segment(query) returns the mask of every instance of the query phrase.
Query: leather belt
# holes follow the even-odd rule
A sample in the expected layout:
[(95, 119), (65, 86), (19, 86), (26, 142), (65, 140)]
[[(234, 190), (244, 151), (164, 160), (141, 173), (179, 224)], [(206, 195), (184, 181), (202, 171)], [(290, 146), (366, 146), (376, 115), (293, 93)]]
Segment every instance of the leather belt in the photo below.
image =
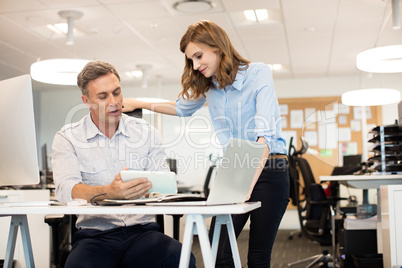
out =
[(269, 159), (286, 159), (288, 158), (287, 155), (283, 154), (271, 154), (273, 155), (269, 155), (268, 158)]

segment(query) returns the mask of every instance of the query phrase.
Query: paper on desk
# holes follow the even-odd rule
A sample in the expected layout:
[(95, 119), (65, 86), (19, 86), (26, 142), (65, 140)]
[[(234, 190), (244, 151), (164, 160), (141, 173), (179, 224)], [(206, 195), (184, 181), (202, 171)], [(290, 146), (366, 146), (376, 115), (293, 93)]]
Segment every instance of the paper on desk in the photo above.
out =
[(352, 215), (348, 215), (344, 222), (344, 226), (345, 230), (369, 230), (376, 229), (377, 227), (377, 215), (374, 216), (369, 218), (363, 219), (358, 219), (356, 216)]
[(52, 205), (51, 204), (56, 201), (25, 201), (21, 202), (10, 202), (0, 203), (0, 206), (11, 207), (36, 207), (41, 206), (39, 207), (46, 206)]
[(197, 201), (206, 200), (199, 194), (190, 194), (180, 193), (178, 194), (162, 194), (158, 196), (154, 197), (146, 198), (142, 198), (130, 200), (121, 200), (105, 199), (102, 201), (97, 202), (97, 204), (102, 205), (113, 205), (134, 204), (138, 204), (155, 203), (162, 202), (175, 201), (173, 200), (180, 201)]

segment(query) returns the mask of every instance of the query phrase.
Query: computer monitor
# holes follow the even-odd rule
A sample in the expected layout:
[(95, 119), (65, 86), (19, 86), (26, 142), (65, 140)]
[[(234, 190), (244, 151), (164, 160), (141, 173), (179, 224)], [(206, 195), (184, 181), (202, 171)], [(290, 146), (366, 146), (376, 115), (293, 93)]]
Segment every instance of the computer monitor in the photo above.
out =
[(0, 103), (0, 124), (1, 128), (0, 145), (0, 186), (9, 186), (38, 184), (40, 180), (39, 173), (35, 128), (33, 103), (32, 86), (31, 77), (27, 75), (17, 77), (0, 81), (0, 90), (1, 94)]
[(346, 167), (353, 167), (360, 166), (362, 159), (362, 155), (360, 154), (356, 155), (344, 155), (343, 158), (343, 166)]
[(47, 150), (47, 146), (45, 143), (42, 147), (42, 170), (47, 172), (49, 171), (48, 162)]

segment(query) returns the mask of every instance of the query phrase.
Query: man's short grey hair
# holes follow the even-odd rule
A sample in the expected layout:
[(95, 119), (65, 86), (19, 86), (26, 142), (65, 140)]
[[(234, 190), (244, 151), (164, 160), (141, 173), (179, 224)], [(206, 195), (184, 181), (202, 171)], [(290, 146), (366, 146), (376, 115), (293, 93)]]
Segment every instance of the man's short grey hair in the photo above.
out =
[(83, 95), (89, 96), (88, 95), (88, 91), (87, 87), (89, 82), (102, 76), (106, 75), (110, 73), (115, 74), (116, 76), (119, 80), (120, 82), (120, 77), (115, 67), (112, 65), (108, 63), (101, 61), (93, 61), (88, 63), (78, 75), (77, 78), (77, 84), (78, 86), (81, 90)]

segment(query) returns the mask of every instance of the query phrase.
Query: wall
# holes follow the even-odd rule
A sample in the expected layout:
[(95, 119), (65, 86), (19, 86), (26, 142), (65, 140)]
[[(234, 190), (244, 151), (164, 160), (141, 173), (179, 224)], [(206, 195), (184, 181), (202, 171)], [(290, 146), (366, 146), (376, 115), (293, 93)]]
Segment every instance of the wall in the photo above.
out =
[[(282, 125), (283, 135), (289, 144), (291, 136), (293, 139), (292, 145), (298, 150), (301, 148), (301, 136), (308, 144), (308, 152), (304, 155), (311, 167), (316, 178), (322, 176), (331, 174), (335, 166), (343, 166), (343, 155), (347, 154), (352, 155), (362, 153), (362, 141), (361, 120), (356, 119), (362, 107), (349, 107), (341, 104), (341, 97), (300, 97), (298, 98), (279, 98), (279, 103), (283, 110), (282, 117)], [(368, 126), (375, 126), (381, 124), (381, 111), (380, 107), (366, 107), (368, 117), (366, 122)]]
[[(357, 90), (363, 88), (373, 88), (377, 87), (392, 88), (396, 89), (402, 92), (402, 74), (368, 74), (364, 76), (352, 76), (338, 77), (316, 78), (275, 80), (275, 86), (278, 98), (312, 97), (329, 96), (339, 96), (343, 93), (350, 90)], [(395, 104), (385, 105), (380, 108), (382, 108), (383, 124), (393, 124), (398, 115), (397, 104), (396, 102)]]

